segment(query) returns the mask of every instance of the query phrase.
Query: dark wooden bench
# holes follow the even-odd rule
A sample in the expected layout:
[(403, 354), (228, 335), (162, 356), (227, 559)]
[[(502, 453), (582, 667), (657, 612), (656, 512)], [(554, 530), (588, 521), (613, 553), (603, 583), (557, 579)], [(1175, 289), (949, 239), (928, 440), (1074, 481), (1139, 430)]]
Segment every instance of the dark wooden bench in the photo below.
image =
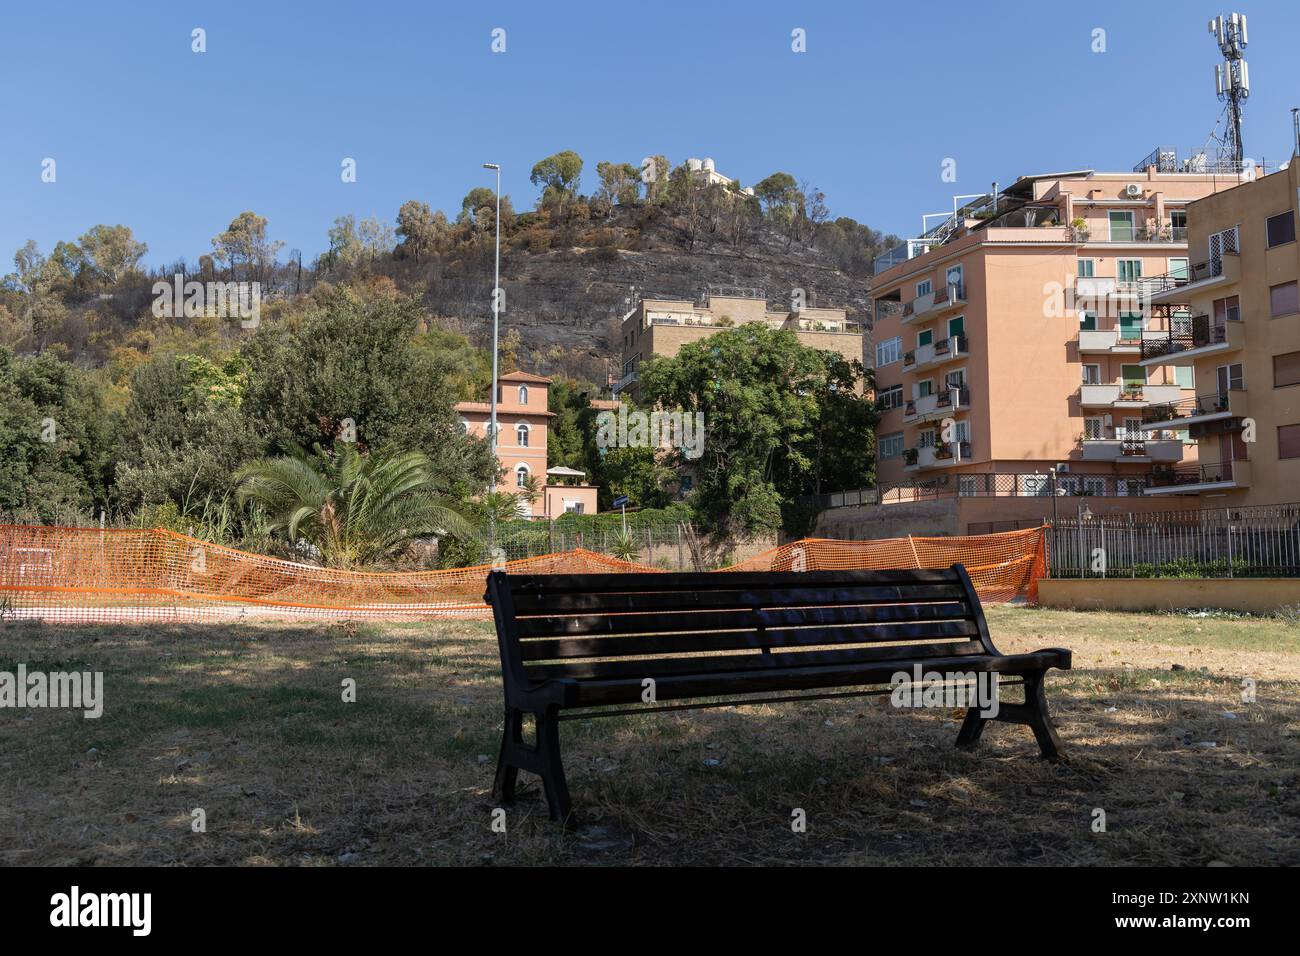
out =
[[(860, 688), (883, 684), (919, 663), (925, 672), (949, 675), (987, 672), (1019, 678), (1005, 683), (1023, 683), (1025, 703), (1002, 703), (995, 719), (969, 708), (957, 738), (958, 746), (974, 746), (989, 718), (1031, 727), (1044, 757), (1057, 760), (1061, 748), (1048, 713), (1043, 680), (1048, 668), (1070, 668), (1071, 652), (1061, 648), (1004, 656), (992, 644), (978, 596), (965, 569), (959, 563), (945, 570), (517, 575), (495, 570), (489, 575), (486, 598), (493, 608), (500, 649), (505, 702), (505, 724), (493, 795), (502, 804), (512, 803), (520, 769), (540, 775), (552, 818), (567, 820), (571, 806), (561, 762), (558, 723), (563, 720), (679, 709), (890, 692)], [(535, 718), (535, 742), (524, 740), (524, 716)], [(653, 680), (653, 701), (647, 700), (647, 679)], [(850, 692), (824, 693), (834, 688), (855, 688)]]

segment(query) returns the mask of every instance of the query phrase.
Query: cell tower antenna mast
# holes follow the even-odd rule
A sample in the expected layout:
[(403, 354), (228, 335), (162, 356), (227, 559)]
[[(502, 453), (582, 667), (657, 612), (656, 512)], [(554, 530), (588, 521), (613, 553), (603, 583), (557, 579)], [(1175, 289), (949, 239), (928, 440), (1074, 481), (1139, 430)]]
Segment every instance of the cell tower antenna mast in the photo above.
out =
[(1225, 62), (1215, 67), (1216, 91), (1220, 100), (1227, 102), (1228, 122), (1224, 141), (1225, 152), (1230, 153), (1239, 169), (1244, 160), (1241, 125), (1243, 104), (1250, 94), (1248, 66), (1243, 54), (1248, 42), (1246, 15), (1234, 12), (1226, 16), (1219, 16), (1209, 22), (1208, 31), (1215, 36)]

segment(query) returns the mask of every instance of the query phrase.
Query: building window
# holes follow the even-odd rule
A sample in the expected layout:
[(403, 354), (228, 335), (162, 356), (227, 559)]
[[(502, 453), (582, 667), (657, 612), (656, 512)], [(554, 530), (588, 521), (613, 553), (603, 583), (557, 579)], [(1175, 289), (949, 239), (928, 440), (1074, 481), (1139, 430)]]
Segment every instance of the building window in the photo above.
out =
[(1117, 259), (1117, 277), (1119, 282), (1125, 284), (1132, 284), (1138, 281), (1142, 276), (1142, 259)]
[(1226, 395), (1229, 390), (1244, 390), (1244, 366), (1240, 363), (1218, 366), (1216, 370), (1216, 382), (1219, 396)]
[(527, 385), (520, 385), (518, 388), (518, 396), (519, 404), (524, 405), (528, 405), (528, 397), (529, 391)]
[(916, 397), (921, 398), (929, 396), (933, 393), (933, 380), (928, 379), (918, 382), (916, 388)]
[(564, 500), (564, 513), (585, 514), (585, 507), (583, 501)]
[(1082, 367), (1082, 384), (1089, 385), (1096, 385), (1101, 384), (1100, 364), (1084, 364)]
[(931, 448), (935, 446), (936, 432), (932, 429), (927, 429), (920, 432), (918, 436), (918, 448)]
[(1232, 296), (1213, 301), (1214, 319), (1217, 324), (1227, 321), (1239, 321), (1240, 315), (1239, 296)]
[(1300, 311), (1300, 289), (1298, 289), (1297, 282), (1293, 281), (1270, 287), (1270, 301), (1271, 317), (1277, 317), (1294, 314)]
[(968, 497), (977, 496), (978, 492), (978, 476), (972, 475), (959, 476), (959, 483), (958, 494), (962, 497)]
[(1278, 459), (1295, 459), (1300, 458), (1300, 424), (1290, 424), (1288, 425), (1278, 426)]
[(528, 466), (521, 463), (515, 468), (516, 481), (517, 487), (521, 489), (525, 488), (530, 476), (530, 472)]
[(876, 367), (879, 368), (901, 360), (901, 337), (896, 337), (877, 344), (876, 349)]
[(693, 476), (688, 474), (680, 475), (680, 482), (679, 486), (682, 493), (690, 492), (693, 488)]
[(1189, 265), (1189, 259), (1180, 257), (1178, 258), (1168, 258), (1168, 271), (1170, 276), (1176, 279), (1181, 279), (1186, 280), (1190, 278)]
[(517, 443), (519, 447), (529, 447), (529, 440), (530, 426), (521, 422), (516, 428), (517, 438)]
[(1192, 366), (1174, 366), (1175, 378), (1175, 382), (1181, 389), (1192, 389), (1195, 387), (1194, 378), (1194, 370)]
[(1179, 242), (1185, 242), (1187, 238), (1187, 214), (1186, 210), (1171, 210), (1170, 215), (1171, 237), (1172, 241)]
[(1082, 311), (1079, 313), (1080, 327), (1080, 331), (1095, 331), (1097, 328), (1097, 317), (1095, 311)]
[(1084, 419), (1084, 440), (1101, 440), (1104, 436), (1104, 420), (1099, 417), (1089, 417)]
[(1095, 260), (1091, 258), (1079, 258), (1077, 261), (1077, 277), (1094, 277), (1095, 273)]
[(1124, 312), (1119, 314), (1119, 341), (1130, 342), (1140, 342), (1142, 338), (1143, 324), (1143, 315), (1139, 312)]
[(901, 385), (895, 385), (881, 389), (879, 393), (878, 402), (878, 407), (881, 412), (900, 407), (903, 403), (903, 394)]
[(1274, 369), (1274, 388), (1280, 388), (1300, 384), (1300, 351), (1275, 355), (1273, 359)]
[(1082, 483), (1083, 494), (1094, 497), (1105, 496), (1106, 492), (1106, 479), (1103, 477), (1094, 477), (1082, 476)]
[(931, 280), (927, 279), (916, 284), (915, 289), (917, 298), (929, 294), (932, 290), (932, 284)]
[(883, 460), (900, 457), (904, 449), (904, 436), (902, 432), (879, 436), (879, 458)]
[(1132, 211), (1112, 211), (1108, 211), (1108, 216), (1110, 232), (1110, 242), (1131, 242), (1135, 239), (1134, 216)]
[(1291, 209), (1286, 212), (1267, 218), (1267, 246), (1270, 248), (1295, 241), (1296, 235), (1294, 213)]
[(933, 331), (928, 329), (917, 333), (917, 347), (920, 348), (932, 344), (933, 336)]

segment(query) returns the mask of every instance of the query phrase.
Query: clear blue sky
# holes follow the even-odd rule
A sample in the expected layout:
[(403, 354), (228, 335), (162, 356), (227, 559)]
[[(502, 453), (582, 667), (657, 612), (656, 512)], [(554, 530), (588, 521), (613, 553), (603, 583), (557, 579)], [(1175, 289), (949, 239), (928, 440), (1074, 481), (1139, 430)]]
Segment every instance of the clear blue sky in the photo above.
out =
[[(342, 213), (393, 219), (401, 202), (416, 197), (454, 214), (468, 188), (489, 183), (482, 161), (503, 163), (505, 189), (524, 210), (537, 198), (527, 174), (536, 159), (572, 148), (586, 160), (583, 190), (593, 190), (597, 160), (639, 161), (645, 155), (714, 157), (719, 170), (750, 184), (779, 169), (822, 187), (832, 211), (889, 231), (915, 233), (921, 213), (949, 208), (952, 192), (976, 192), (1023, 173), (1085, 166), (1126, 169), (1159, 144), (1200, 145), (1220, 114), (1211, 73), (1219, 56), (1205, 23), (1229, 5), (1115, 2), (1076, 4), (926, 0), (896, 3), (452, 3), (109, 3), (7, 4), (0, 33), (0, 274), (23, 241), (36, 238), (44, 251), (98, 223), (126, 223), (148, 244), (150, 266), (210, 252), (210, 239), (244, 208), (269, 217), (271, 235), (310, 258), (323, 250), (331, 221)], [(1273, 162), (1290, 154), (1300, 3), (1251, 1), (1249, 59), (1254, 93), (1246, 109), (1246, 154)], [(207, 30), (207, 53), (192, 54), (190, 32), (196, 25)], [(342, 158), (357, 159), (358, 183), (340, 182)], [(39, 181), (44, 157), (57, 159), (57, 184)], [(939, 180), (945, 157), (957, 159), (957, 184)], [(807, 30), (807, 53), (791, 52), (791, 29)], [(492, 54), (490, 32), (505, 28), (507, 52)], [(1091, 52), (1092, 30), (1106, 29), (1107, 52)]]

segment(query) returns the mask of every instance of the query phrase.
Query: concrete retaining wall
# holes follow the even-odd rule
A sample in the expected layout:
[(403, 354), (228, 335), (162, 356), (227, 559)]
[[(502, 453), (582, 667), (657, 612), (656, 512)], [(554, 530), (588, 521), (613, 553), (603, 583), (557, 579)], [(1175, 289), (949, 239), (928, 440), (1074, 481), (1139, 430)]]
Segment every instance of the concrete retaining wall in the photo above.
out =
[(1284, 606), (1300, 606), (1300, 578), (1174, 579), (1086, 578), (1082, 579), (1043, 579), (1039, 581), (1039, 604), (1044, 607), (1119, 610), (1166, 610), (1176, 608), (1217, 608), (1264, 614), (1272, 613)]

